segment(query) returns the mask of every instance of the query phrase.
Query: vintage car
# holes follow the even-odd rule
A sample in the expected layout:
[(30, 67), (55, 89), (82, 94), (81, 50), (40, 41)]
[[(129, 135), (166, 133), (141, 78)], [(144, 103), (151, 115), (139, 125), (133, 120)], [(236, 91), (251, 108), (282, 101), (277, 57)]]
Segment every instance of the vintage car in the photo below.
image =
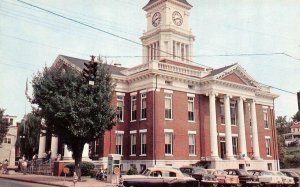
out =
[(291, 177), (289, 177), (283, 174), (282, 172), (278, 171), (273, 171), (274, 174), (281, 177), (283, 185), (284, 183), (286, 187), (287, 186), (291, 186), (295, 184), (294, 179)]
[(245, 170), (243, 169), (227, 169), (223, 170), (226, 171), (228, 175), (238, 176), (239, 177), (239, 181), (242, 187), (243, 186), (247, 187), (250, 186), (259, 186), (260, 184), (260, 182), (259, 182), (257, 177), (252, 175)]
[(202, 183), (206, 183), (208, 182), (212, 183), (217, 182), (216, 177), (215, 175), (209, 174), (208, 173), (205, 168), (200, 167), (184, 166), (179, 168), (182, 173), (186, 175), (194, 178)]
[(257, 176), (259, 181), (263, 186), (268, 185), (278, 184), (282, 184), (282, 178), (271, 171), (257, 170), (248, 170), (249, 173), (255, 176)]
[(170, 187), (198, 187), (199, 183), (195, 178), (185, 176), (180, 170), (168, 167), (152, 167), (147, 169), (140, 175), (123, 175), (120, 180), (118, 186), (121, 187), (146, 187), (144, 186), (151, 187), (165, 187), (163, 186)]
[(291, 186), (296, 187), (300, 187), (300, 174), (299, 176), (296, 172), (290, 171), (281, 171), (283, 174), (289, 177), (292, 177), (294, 180), (295, 184)]
[(218, 182), (220, 186), (239, 186), (239, 177), (237, 176), (232, 175), (228, 175), (225, 171), (216, 169), (207, 169), (208, 174), (210, 174), (215, 175)]

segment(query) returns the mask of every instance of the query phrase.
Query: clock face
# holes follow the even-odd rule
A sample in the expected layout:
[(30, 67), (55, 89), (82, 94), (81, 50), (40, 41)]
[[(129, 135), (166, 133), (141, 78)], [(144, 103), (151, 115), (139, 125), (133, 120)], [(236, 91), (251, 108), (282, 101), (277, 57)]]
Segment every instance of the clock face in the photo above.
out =
[(152, 20), (152, 25), (155, 27), (159, 25), (161, 20), (161, 14), (158, 12), (157, 12), (153, 15)]
[(173, 11), (172, 18), (172, 19), (175, 25), (180, 26), (182, 25), (183, 21), (182, 15), (177, 11), (175, 11), (174, 13)]

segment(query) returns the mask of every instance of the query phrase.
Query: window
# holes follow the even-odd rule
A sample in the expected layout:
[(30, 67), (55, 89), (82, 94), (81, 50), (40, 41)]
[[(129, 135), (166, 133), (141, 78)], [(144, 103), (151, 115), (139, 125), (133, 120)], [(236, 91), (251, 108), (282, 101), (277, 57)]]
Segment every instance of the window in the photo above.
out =
[(251, 106), (249, 102), (248, 105), (249, 117), (250, 127), (252, 127), (252, 125), (251, 120), (252, 122), (251, 115)]
[(3, 141), (3, 143), (11, 144), (11, 138), (4, 138)]
[(146, 155), (146, 133), (142, 133), (140, 134), (141, 136), (141, 155)]
[(146, 107), (146, 95), (147, 94), (143, 93), (141, 95), (141, 119), (146, 119), (147, 118)]
[(266, 150), (267, 156), (271, 156), (271, 143), (270, 138), (266, 138)]
[(231, 121), (231, 125), (236, 125), (236, 104), (235, 103), (231, 103), (230, 105), (230, 109)]
[(137, 108), (136, 105), (137, 107), (136, 102), (136, 96), (131, 96), (131, 121), (135, 121), (136, 119), (136, 110)]
[(173, 139), (173, 133), (168, 133), (170, 132), (166, 133), (165, 134), (165, 154), (170, 155), (174, 154), (173, 153), (172, 147)]
[(124, 117), (124, 96), (118, 95), (117, 98), (117, 118), (119, 121), (123, 121), (124, 120), (123, 115)]
[(265, 128), (269, 128), (268, 119), (268, 114), (267, 109), (263, 109), (264, 125)]
[(98, 139), (94, 141), (94, 156), (98, 156), (99, 152), (99, 139)]
[(172, 119), (172, 94), (166, 93), (165, 96), (165, 119)]
[(132, 134), (130, 135), (131, 143), (131, 155), (136, 155), (136, 134)]
[(123, 134), (116, 134), (116, 154), (118, 154), (122, 155), (122, 151), (123, 141)]
[(221, 103), (220, 107), (220, 111), (221, 115), (220, 113), (221, 117), (221, 124), (225, 124), (225, 114), (224, 105), (225, 104)]
[(196, 151), (195, 149), (196, 145), (195, 147), (195, 141), (196, 135), (194, 134), (190, 134), (188, 135), (189, 141), (189, 155), (196, 155)]
[(194, 117), (194, 97), (188, 97), (188, 121), (194, 121), (195, 120)]
[(232, 137), (232, 143), (233, 151), (233, 155), (238, 155), (238, 137)]

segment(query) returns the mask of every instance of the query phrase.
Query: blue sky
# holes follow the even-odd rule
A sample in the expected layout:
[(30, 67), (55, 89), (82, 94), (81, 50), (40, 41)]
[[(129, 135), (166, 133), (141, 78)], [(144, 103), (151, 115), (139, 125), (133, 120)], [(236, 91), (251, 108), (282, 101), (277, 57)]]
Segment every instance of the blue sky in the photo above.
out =
[[(193, 61), (214, 68), (218, 68), (238, 62), (256, 81), (295, 93), (300, 90), (300, 1), (296, 0), (225, 0), (188, 0), (193, 6), (190, 15), (190, 23), (193, 33), (196, 37), (193, 53)], [(142, 63), (142, 58), (136, 57), (114, 57), (118, 56), (142, 56), (141, 46), (54, 16), (21, 3), (16, 0), (0, 0), (0, 108), (6, 108), (6, 114), (18, 116), (19, 121), (26, 112), (31, 112), (30, 104), (26, 101), (24, 92), (27, 78), (31, 81), (33, 75), (47, 65), (51, 65), (59, 54), (67, 55), (79, 58), (90, 59), (89, 54), (107, 56), (107, 62), (120, 63), (125, 67), (130, 67)], [(121, 36), (137, 42), (146, 28), (145, 12), (141, 8), (149, 1), (143, 0), (23, 0), (27, 2), (94, 26), (98, 28)], [(290, 117), (297, 112), (297, 100), (296, 95), (273, 89), (271, 90), (280, 96), (275, 102), (276, 115), (286, 115)], [(31, 89), (29, 83), (29, 94)]]

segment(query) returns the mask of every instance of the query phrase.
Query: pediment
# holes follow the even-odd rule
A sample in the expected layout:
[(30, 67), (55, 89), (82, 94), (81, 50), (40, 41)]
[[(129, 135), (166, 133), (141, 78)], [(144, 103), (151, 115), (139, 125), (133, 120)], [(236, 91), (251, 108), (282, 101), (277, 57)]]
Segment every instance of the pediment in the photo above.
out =
[(238, 84), (256, 87), (259, 87), (259, 83), (254, 80), (238, 63), (232, 65), (227, 67), (221, 68), (218, 70), (215, 71), (218, 72), (213, 75), (214, 79), (221, 80)]

